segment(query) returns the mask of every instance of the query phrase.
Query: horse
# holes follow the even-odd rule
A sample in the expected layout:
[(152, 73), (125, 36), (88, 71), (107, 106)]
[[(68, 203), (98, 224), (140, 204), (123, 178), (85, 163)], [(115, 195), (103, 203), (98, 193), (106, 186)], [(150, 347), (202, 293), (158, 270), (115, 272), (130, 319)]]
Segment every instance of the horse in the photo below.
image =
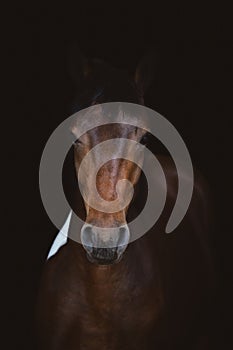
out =
[[(89, 206), (83, 199), (76, 186), (73, 190), (75, 195), (74, 210), (85, 222), (82, 229), (82, 245), (68, 237), (63, 243), (51, 250), (43, 270), (38, 296), (36, 311), (36, 320), (38, 339), (38, 349), (49, 350), (101, 350), (194, 349), (208, 349), (208, 316), (211, 306), (211, 297), (214, 286), (214, 277), (211, 247), (211, 202), (208, 185), (198, 170), (194, 168), (194, 185), (191, 203), (183, 220), (171, 235), (165, 235), (165, 227), (175, 203), (178, 189), (177, 172), (173, 161), (168, 154), (156, 154), (165, 174), (167, 185), (167, 195), (165, 207), (158, 221), (147, 233), (138, 239), (129, 243), (130, 234), (127, 223), (139, 214), (145, 201), (146, 181), (139, 167), (126, 159), (113, 159), (104, 164), (98, 173), (96, 184), (99, 193), (107, 202), (116, 199), (116, 184), (121, 179), (129, 179), (135, 190), (131, 203), (123, 210), (113, 213), (105, 213)], [(90, 106), (97, 106), (107, 102), (121, 101), (143, 105), (145, 96), (151, 84), (154, 69), (152, 56), (145, 56), (137, 67), (133, 79), (127, 72), (119, 70), (100, 60), (87, 60), (82, 55), (75, 60), (73, 74), (76, 78), (77, 96), (74, 100), (72, 112), (76, 112)], [(74, 167), (77, 174), (82, 159), (94, 146), (106, 140), (123, 137), (137, 142), (155, 149), (156, 141), (144, 130), (127, 125), (116, 124), (93, 128), (74, 143)], [(108, 241), (108, 234), (101, 235), (102, 227), (115, 228), (115, 236), (124, 243), (113, 248), (104, 248), (104, 239)], [(85, 242), (93, 240), (98, 236), (103, 244), (97, 248)], [(69, 219), (69, 226), (66, 222), (66, 232), (73, 221)], [(89, 189), (87, 183), (86, 191), (90, 196)], [(155, 177), (155, 182), (160, 180)]]

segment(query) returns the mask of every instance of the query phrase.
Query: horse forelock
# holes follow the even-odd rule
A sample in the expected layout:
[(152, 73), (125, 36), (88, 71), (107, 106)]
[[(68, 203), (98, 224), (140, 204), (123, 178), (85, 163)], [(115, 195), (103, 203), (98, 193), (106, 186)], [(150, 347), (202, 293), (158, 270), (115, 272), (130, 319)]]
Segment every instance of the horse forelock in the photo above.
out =
[(105, 63), (98, 62), (95, 67), (86, 80), (84, 84), (80, 87), (74, 100), (72, 104), (71, 111), (73, 114), (94, 104), (112, 102), (126, 102), (139, 104), (143, 104), (143, 99), (141, 95), (140, 91), (137, 87), (136, 83), (130, 77), (127, 73), (121, 70), (118, 70), (110, 66), (107, 66), (107, 70)]

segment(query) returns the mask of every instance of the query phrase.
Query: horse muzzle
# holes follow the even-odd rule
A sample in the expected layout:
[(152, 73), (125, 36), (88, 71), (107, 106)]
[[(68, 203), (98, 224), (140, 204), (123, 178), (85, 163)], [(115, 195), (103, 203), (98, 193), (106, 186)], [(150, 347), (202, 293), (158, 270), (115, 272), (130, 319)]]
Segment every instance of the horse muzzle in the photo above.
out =
[(85, 223), (81, 230), (81, 241), (84, 248), (86, 250), (88, 259), (92, 262), (102, 265), (107, 265), (115, 263), (120, 261), (123, 253), (129, 243), (130, 233), (127, 225), (125, 225), (118, 227), (105, 228), (97, 227), (89, 223)]

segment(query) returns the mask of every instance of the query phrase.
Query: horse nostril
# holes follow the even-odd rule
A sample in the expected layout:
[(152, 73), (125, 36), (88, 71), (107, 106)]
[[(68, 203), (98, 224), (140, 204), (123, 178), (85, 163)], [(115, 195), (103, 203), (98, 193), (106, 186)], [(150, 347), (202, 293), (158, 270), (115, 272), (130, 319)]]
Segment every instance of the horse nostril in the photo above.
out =
[(82, 228), (81, 231), (81, 241), (83, 245), (87, 251), (92, 252), (93, 246), (93, 244), (94, 234), (92, 230), (92, 226), (90, 225), (85, 224)]
[(120, 227), (119, 232), (119, 236), (117, 244), (118, 246), (119, 247), (127, 245), (129, 241), (129, 231), (128, 226), (122, 226), (124, 227)]

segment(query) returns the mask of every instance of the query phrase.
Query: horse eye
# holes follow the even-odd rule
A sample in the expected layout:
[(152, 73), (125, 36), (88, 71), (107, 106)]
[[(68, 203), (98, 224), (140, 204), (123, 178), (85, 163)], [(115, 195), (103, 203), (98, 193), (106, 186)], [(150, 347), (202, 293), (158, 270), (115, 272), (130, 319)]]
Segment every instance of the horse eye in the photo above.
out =
[(141, 144), (143, 145), (147, 145), (148, 143), (149, 137), (149, 133), (147, 133), (143, 135), (140, 141)]
[(73, 142), (74, 145), (79, 145), (83, 143), (78, 139)]

